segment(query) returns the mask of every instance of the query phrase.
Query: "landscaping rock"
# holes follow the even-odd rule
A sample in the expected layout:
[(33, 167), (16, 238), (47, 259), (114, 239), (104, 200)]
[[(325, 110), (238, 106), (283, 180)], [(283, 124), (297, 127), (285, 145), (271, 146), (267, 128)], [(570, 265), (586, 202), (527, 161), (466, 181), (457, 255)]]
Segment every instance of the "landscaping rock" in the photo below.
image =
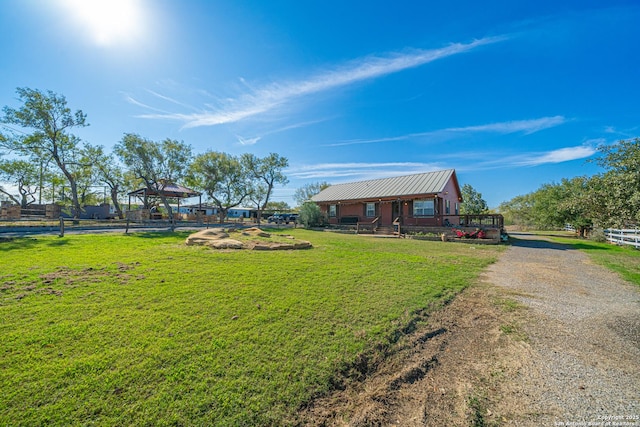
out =
[(219, 229), (207, 229), (194, 233), (187, 237), (186, 242), (187, 245), (205, 245), (209, 242), (224, 239), (229, 237), (229, 234), (223, 230)]
[(206, 245), (216, 249), (244, 249), (245, 245), (241, 242), (230, 238), (222, 239), (215, 241), (210, 241), (206, 243)]
[[(217, 249), (236, 249), (259, 250), (288, 250), (307, 249), (312, 247), (311, 242), (298, 240), (291, 236), (286, 236), (287, 242), (251, 240), (254, 238), (272, 238), (271, 234), (267, 233), (256, 227), (252, 227), (241, 231), (234, 229), (227, 230), (215, 229), (202, 230), (187, 237), (185, 244), (190, 245), (202, 245)], [(230, 238), (235, 235), (237, 238)]]
[(271, 237), (270, 233), (267, 233), (256, 227), (250, 227), (252, 228), (245, 229), (242, 234), (245, 235), (255, 236), (267, 238)]

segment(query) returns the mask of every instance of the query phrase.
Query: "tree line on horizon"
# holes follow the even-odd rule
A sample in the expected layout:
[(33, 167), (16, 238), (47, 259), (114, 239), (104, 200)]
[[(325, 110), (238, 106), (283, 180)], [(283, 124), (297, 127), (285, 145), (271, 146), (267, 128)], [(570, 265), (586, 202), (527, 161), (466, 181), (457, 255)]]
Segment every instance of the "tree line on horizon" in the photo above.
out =
[(575, 228), (581, 237), (587, 237), (588, 232), (594, 228), (619, 228), (635, 226), (640, 222), (640, 138), (634, 138), (598, 147), (599, 157), (591, 160), (603, 168), (604, 172), (591, 176), (582, 176), (562, 179), (560, 183), (546, 183), (534, 192), (519, 196), (501, 204), (498, 209), (505, 217), (506, 223), (540, 229), (560, 228), (569, 225)]
[[(122, 219), (121, 196), (132, 190), (143, 187), (153, 191), (160, 190), (159, 198), (171, 221), (174, 215), (169, 198), (160, 195), (165, 185), (183, 183), (205, 194), (221, 214), (221, 221), (230, 208), (246, 203), (260, 212), (271, 207), (281, 210), (289, 210), (287, 203), (270, 201), (275, 185), (286, 185), (289, 181), (282, 171), (289, 165), (286, 158), (274, 153), (262, 158), (249, 153), (238, 156), (212, 151), (194, 155), (190, 146), (181, 141), (169, 139), (154, 142), (135, 133), (126, 133), (109, 154), (102, 146), (95, 146), (81, 140), (70, 131), (87, 126), (86, 115), (81, 110), (71, 111), (63, 94), (20, 87), (16, 91), (22, 104), (19, 108), (4, 106), (0, 124), (9, 131), (0, 133), (0, 181), (13, 183), (18, 194), (12, 193), (0, 186), (0, 193), (23, 208), (36, 201), (36, 196), (67, 201), (74, 218), (78, 218), (83, 206), (96, 203), (98, 196), (91, 188), (100, 185), (106, 190), (117, 214)], [(498, 212), (504, 215), (506, 223), (544, 229), (556, 228), (571, 224), (583, 236), (593, 227), (621, 227), (640, 222), (640, 137), (598, 147), (601, 156), (594, 160), (606, 171), (593, 176), (582, 176), (543, 185), (534, 192), (516, 197), (499, 205)], [(302, 213), (318, 218), (319, 212), (308, 202), (311, 197), (330, 185), (325, 181), (305, 185), (295, 191), (294, 197)], [(460, 213), (473, 214), (489, 213), (488, 207), (481, 194), (468, 184), (462, 187), (464, 202)], [(14, 153), (13, 158), (3, 158), (8, 153)], [(44, 182), (51, 186), (45, 189)]]
[[(91, 188), (103, 186), (103, 201), (109, 198), (118, 217), (125, 218), (120, 198), (131, 191), (144, 188), (159, 196), (143, 199), (143, 208), (149, 209), (159, 201), (173, 223), (173, 211), (170, 198), (161, 194), (166, 185), (182, 183), (204, 193), (220, 213), (220, 221), (224, 220), (229, 209), (246, 203), (258, 211), (258, 219), (264, 209), (286, 211), (291, 209), (285, 202), (271, 202), (271, 195), (276, 184), (285, 185), (289, 182), (282, 170), (288, 166), (287, 159), (273, 152), (263, 159), (247, 153), (237, 157), (222, 152), (210, 151), (194, 156), (190, 146), (181, 141), (169, 139), (154, 142), (135, 133), (126, 133), (109, 154), (102, 146), (95, 146), (81, 140), (72, 133), (73, 129), (88, 126), (85, 113), (81, 110), (71, 111), (63, 94), (20, 87), (16, 91), (22, 104), (19, 108), (5, 106), (0, 121), (9, 132), (0, 134), (0, 149), (14, 154), (14, 158), (3, 159), (0, 151), (0, 181), (14, 184), (17, 195), (0, 186), (0, 194), (25, 209), (37, 200), (42, 204), (42, 197), (68, 206), (74, 218), (78, 218), (84, 206), (98, 203), (99, 195)], [(298, 204), (302, 222), (309, 225), (322, 224), (321, 212), (315, 203), (310, 202), (311, 197), (331, 185), (327, 182), (313, 182), (296, 189), (293, 198)], [(462, 189), (467, 203), (462, 209), (470, 213), (482, 213), (487, 207), (480, 194), (467, 184)]]
[[(260, 213), (271, 205), (287, 209), (286, 203), (270, 202), (276, 184), (285, 185), (289, 182), (283, 171), (289, 164), (286, 158), (274, 153), (262, 158), (249, 153), (235, 156), (222, 152), (212, 151), (194, 155), (189, 144), (168, 138), (161, 141), (153, 141), (134, 133), (126, 133), (109, 154), (102, 146), (95, 146), (81, 140), (72, 133), (73, 129), (88, 126), (85, 113), (80, 110), (72, 111), (63, 95), (27, 88), (18, 88), (17, 93), (22, 105), (16, 109), (5, 105), (0, 122), (8, 132), (0, 132), (0, 149), (14, 157), (5, 159), (0, 151), (0, 182), (14, 183), (18, 195), (0, 187), (0, 193), (24, 208), (36, 201), (36, 194), (41, 201), (43, 189), (46, 198), (67, 200), (74, 218), (79, 218), (83, 206), (95, 203), (98, 196), (90, 189), (98, 185), (109, 190), (109, 197), (118, 216), (124, 218), (120, 197), (133, 189), (145, 188), (158, 194), (157, 200), (144, 199), (145, 209), (159, 200), (173, 224), (173, 213), (170, 198), (163, 195), (162, 190), (168, 185), (183, 183), (203, 193), (218, 210), (222, 221), (229, 209), (247, 202)], [(50, 190), (45, 190), (44, 181), (51, 184)], [(68, 200), (64, 189), (69, 191)]]

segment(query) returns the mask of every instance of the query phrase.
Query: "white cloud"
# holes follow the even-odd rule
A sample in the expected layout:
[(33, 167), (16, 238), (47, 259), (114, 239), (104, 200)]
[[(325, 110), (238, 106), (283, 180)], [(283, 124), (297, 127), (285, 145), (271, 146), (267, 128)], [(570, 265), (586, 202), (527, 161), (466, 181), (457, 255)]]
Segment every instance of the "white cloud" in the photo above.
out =
[(179, 106), (187, 108), (192, 110), (201, 111), (196, 108), (192, 106), (179, 101), (175, 99), (161, 94), (155, 91), (148, 89), (146, 89), (147, 92), (156, 97), (160, 99)]
[[(461, 165), (456, 166), (456, 170), (461, 171), (477, 171), (482, 170), (505, 169), (517, 167), (537, 166), (547, 164), (556, 164), (576, 160), (585, 159), (596, 153), (595, 144), (598, 140), (590, 140), (579, 146), (561, 148), (544, 152), (533, 152), (523, 153), (516, 155), (499, 155), (488, 153), (456, 153), (452, 158), (463, 159), (475, 158), (475, 161)], [(438, 158), (450, 158), (447, 156), (438, 156)]]
[(163, 114), (172, 114), (167, 111), (156, 108), (149, 105), (141, 102), (135, 99), (129, 95), (125, 93), (123, 93), (124, 96), (126, 101), (131, 104), (151, 110), (156, 111)]
[(365, 180), (427, 172), (444, 169), (446, 168), (434, 163), (402, 162), (364, 163), (328, 163), (313, 165), (308, 165), (295, 168), (291, 168), (286, 171), (287, 175), (293, 178), (300, 179), (332, 180), (332, 182), (337, 183), (344, 181)]
[(521, 165), (532, 166), (552, 163), (560, 163), (574, 160), (583, 159), (595, 154), (596, 150), (593, 146), (587, 145), (581, 145), (581, 146), (561, 148), (537, 155), (533, 155), (525, 159), (523, 159), (519, 162)]
[(530, 134), (566, 123), (566, 119), (562, 116), (553, 116), (551, 117), (545, 117), (537, 119), (523, 120), (503, 122), (483, 125), (444, 129), (444, 131), (451, 132), (483, 132), (505, 134), (520, 132), (524, 132), (526, 134)]
[(553, 116), (534, 119), (492, 123), (483, 125), (440, 129), (434, 131), (418, 133), (414, 133), (392, 137), (369, 139), (359, 139), (343, 141), (325, 145), (328, 146), (339, 146), (385, 142), (389, 142), (421, 138), (444, 139), (450, 139), (459, 135), (475, 133), (484, 133), (507, 134), (522, 132), (528, 135), (549, 128), (564, 124), (567, 120), (562, 116)]
[(266, 136), (304, 127), (323, 122), (330, 119), (318, 119), (318, 120), (296, 123), (286, 126), (268, 131), (264, 132), (259, 135), (250, 138), (248, 137), (243, 137), (239, 135), (235, 135), (238, 141), (241, 145), (253, 145)]
[(374, 56), (366, 57), (315, 75), (305, 80), (290, 82), (277, 82), (258, 89), (253, 89), (248, 84), (244, 85), (249, 92), (234, 99), (227, 100), (222, 107), (212, 111), (188, 114), (175, 113), (167, 114), (142, 114), (140, 118), (177, 120), (185, 123), (184, 127), (189, 128), (203, 126), (210, 126), (239, 121), (260, 114), (270, 111), (297, 98), (345, 86), (399, 72), (410, 68), (414, 68), (439, 59), (470, 51), (480, 46), (502, 41), (506, 37), (488, 37), (465, 44), (461, 43), (456, 43), (440, 49), (422, 50), (414, 50), (410, 52), (396, 53), (385, 56)]
[(238, 135), (236, 135), (236, 139), (237, 138), (239, 143), (244, 146), (257, 144), (256, 143), (262, 138), (260, 137), (248, 138), (244, 138)]

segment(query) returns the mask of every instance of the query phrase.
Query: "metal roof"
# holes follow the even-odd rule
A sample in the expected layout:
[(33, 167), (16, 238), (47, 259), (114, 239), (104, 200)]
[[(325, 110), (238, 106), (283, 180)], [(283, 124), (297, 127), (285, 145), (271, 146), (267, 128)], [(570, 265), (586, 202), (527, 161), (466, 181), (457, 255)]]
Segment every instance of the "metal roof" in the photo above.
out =
[(312, 201), (319, 202), (324, 202), (350, 200), (373, 199), (391, 197), (407, 196), (425, 194), (433, 194), (442, 192), (447, 183), (455, 173), (454, 169), (446, 170), (380, 179), (340, 184), (330, 186), (311, 198)]

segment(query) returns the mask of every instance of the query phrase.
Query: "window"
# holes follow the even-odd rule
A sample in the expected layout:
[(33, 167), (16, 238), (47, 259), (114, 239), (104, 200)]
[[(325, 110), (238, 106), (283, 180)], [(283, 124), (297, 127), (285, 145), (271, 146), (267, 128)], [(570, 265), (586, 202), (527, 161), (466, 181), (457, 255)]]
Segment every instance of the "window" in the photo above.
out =
[(450, 200), (445, 200), (445, 214), (450, 214)]
[(329, 217), (336, 217), (337, 215), (337, 205), (329, 205)]
[(458, 215), (459, 213), (459, 205), (456, 201), (455, 206), (455, 215)]
[(375, 217), (375, 203), (366, 203), (366, 209), (365, 213), (366, 217)]
[(429, 200), (414, 200), (413, 205), (413, 216), (417, 217), (428, 216), (434, 216), (434, 200), (433, 199)]

